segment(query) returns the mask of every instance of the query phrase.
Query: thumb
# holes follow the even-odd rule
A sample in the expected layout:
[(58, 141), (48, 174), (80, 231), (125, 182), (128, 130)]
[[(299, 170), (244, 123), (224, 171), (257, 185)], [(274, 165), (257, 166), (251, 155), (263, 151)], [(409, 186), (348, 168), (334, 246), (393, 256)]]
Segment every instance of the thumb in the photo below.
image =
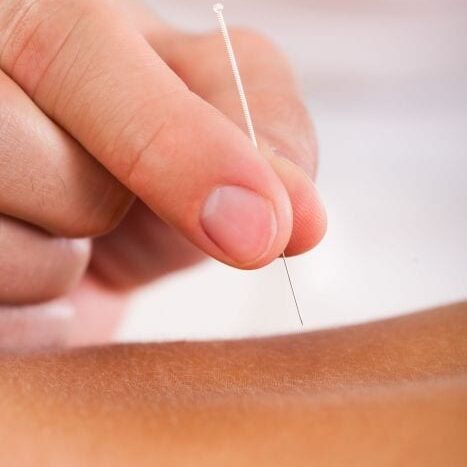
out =
[(272, 261), (284, 250), (291, 235), (292, 211), (287, 191), (270, 165), (253, 147), (242, 131), (218, 111), (192, 92), (154, 51), (111, 1), (71, 0), (50, 0), (31, 3), (4, 0), (0, 13), (0, 67), (15, 80), (44, 111), (76, 139), (118, 179), (141, 199), (162, 219), (173, 226), (206, 253), (234, 266), (245, 268), (259, 267)]

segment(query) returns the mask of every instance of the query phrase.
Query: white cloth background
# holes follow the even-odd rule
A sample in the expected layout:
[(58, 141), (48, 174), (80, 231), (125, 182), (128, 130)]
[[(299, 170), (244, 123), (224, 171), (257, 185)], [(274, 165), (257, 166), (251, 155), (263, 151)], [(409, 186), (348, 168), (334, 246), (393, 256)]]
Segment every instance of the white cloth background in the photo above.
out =
[[(225, 14), (229, 24), (252, 26), (274, 38), (289, 54), (303, 84), (305, 95), (317, 127), (321, 150), (321, 166), (318, 183), (329, 212), (329, 232), (321, 246), (305, 256), (289, 261), (307, 329), (375, 319), (429, 306), (467, 298), (467, 2), (424, 0), (312, 0), (243, 1), (226, 0)], [(300, 331), (281, 262), (257, 272), (240, 272), (212, 261), (145, 289), (134, 297), (132, 308), (120, 331), (119, 340), (132, 341), (235, 337), (295, 331)], [(160, 14), (175, 23), (193, 30), (216, 27), (211, 1), (160, 0), (151, 2)]]

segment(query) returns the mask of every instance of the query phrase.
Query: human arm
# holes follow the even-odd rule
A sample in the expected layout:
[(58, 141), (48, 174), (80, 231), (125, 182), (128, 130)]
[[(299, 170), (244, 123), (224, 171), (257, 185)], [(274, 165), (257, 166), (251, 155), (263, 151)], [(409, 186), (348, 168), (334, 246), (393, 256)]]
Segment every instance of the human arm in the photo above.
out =
[(419, 466), (464, 465), (467, 455), (464, 441), (467, 422), (467, 304), (453, 306), (364, 325), (292, 336), (239, 341), (115, 346), (38, 355), (3, 355), (0, 359), (0, 426), (2, 442), (0, 459), (6, 466), (23, 459), (23, 465), (164, 465), (171, 466), (248, 465), (381, 466), (406, 465)]

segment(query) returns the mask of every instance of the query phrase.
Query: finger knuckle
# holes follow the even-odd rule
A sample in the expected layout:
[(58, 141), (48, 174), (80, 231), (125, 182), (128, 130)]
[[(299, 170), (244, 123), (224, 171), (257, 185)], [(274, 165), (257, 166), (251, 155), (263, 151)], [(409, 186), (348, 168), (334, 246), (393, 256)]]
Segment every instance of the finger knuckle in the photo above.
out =
[(74, 215), (67, 217), (69, 218), (58, 227), (58, 233), (63, 236), (69, 238), (76, 238), (97, 237), (102, 236), (114, 230), (121, 222), (132, 203), (134, 198), (127, 190), (123, 188), (109, 190), (103, 197), (103, 199), (92, 207), (87, 209), (77, 209)]
[(182, 113), (187, 111), (190, 107), (190, 100), (193, 96), (185, 86), (179, 86), (169, 92), (161, 94), (157, 93), (138, 106), (118, 125), (113, 124), (105, 145), (100, 151), (106, 160), (111, 161), (114, 174), (127, 186), (133, 191), (137, 191), (140, 196), (142, 188), (141, 180), (147, 176), (146, 172), (148, 158), (153, 159), (156, 153), (159, 161), (162, 158), (166, 159), (175, 152), (178, 146), (178, 142), (175, 137), (175, 123)]
[(0, 215), (0, 304), (26, 304), (52, 300), (66, 294), (78, 281), (86, 269), (90, 259), (91, 247), (90, 240), (66, 240), (62, 238), (55, 238), (21, 221), (6, 216)]
[(89, 17), (95, 7), (87, 0), (22, 0), (9, 2), (13, 5), (0, 16), (0, 27), (4, 30), (0, 38), (1, 51), (0, 58), (0, 65), (30, 93), (34, 94), (42, 80), (54, 63), (62, 58), (66, 52), (70, 42), (84, 20)]

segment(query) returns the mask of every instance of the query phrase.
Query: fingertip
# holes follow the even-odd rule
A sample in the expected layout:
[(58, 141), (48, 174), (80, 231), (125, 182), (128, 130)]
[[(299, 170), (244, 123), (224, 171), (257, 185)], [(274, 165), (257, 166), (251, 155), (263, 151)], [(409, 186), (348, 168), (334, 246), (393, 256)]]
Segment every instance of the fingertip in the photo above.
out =
[(327, 215), (317, 190), (312, 182), (301, 190), (299, 189), (291, 196), (294, 212), (294, 218), (293, 231), (288, 245), (285, 251), (285, 255), (292, 256), (302, 254), (314, 248), (321, 242), (325, 235), (327, 230)]
[(305, 252), (317, 246), (325, 235), (327, 227), (327, 217), (325, 208), (315, 184), (303, 169), (284, 157), (274, 154), (268, 158), (272, 166), (282, 181), (288, 193), (293, 211), (293, 229), (288, 243), (285, 252), (287, 256), (297, 255)]

